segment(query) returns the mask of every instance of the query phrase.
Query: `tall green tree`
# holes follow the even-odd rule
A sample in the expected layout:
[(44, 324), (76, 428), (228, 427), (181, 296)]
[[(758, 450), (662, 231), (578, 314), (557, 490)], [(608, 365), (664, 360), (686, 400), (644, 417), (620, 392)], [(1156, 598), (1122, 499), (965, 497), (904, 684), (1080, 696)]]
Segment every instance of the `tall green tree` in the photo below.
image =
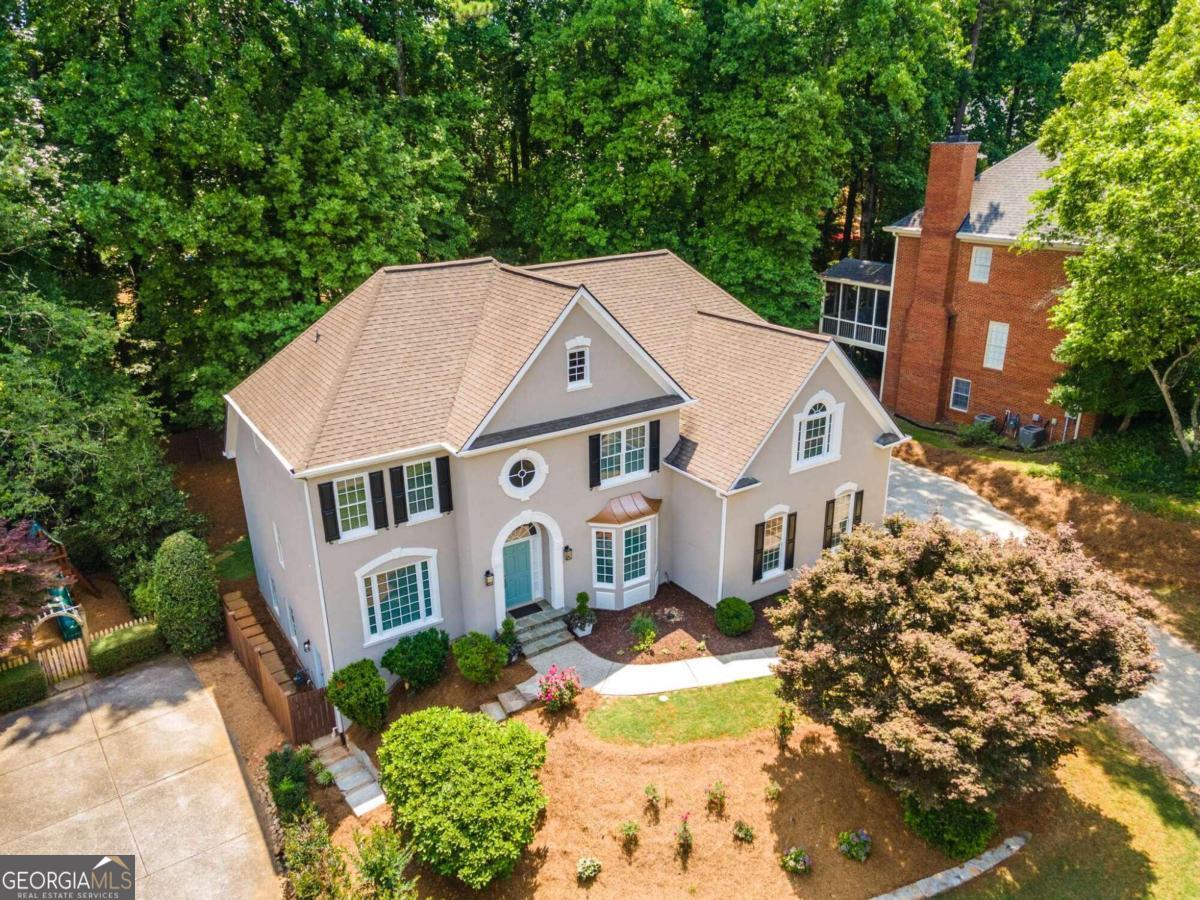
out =
[(1161, 29), (1146, 64), (1137, 67), (1127, 55), (1114, 51), (1073, 67), (1063, 84), (1067, 103), (1050, 117), (1043, 130), (1039, 146), (1059, 161), (1051, 173), (1051, 187), (1038, 198), (1041, 213), (1027, 238), (1030, 243), (1051, 239), (1080, 241), (1083, 251), (1064, 262), (1070, 281), (1051, 313), (1051, 322), (1066, 332), (1057, 353), (1065, 363), (1091, 367), (1105, 361), (1121, 365), (1130, 373), (1147, 372), (1159, 390), (1180, 449), (1190, 459), (1200, 459), (1200, 204), (1200, 53), (1200, 0), (1181, 0), (1170, 22)]

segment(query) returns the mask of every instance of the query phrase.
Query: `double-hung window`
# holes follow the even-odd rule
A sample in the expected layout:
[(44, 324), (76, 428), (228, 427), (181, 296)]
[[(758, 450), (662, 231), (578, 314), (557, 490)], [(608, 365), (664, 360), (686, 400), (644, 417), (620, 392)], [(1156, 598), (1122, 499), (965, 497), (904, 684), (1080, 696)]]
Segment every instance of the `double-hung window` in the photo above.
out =
[(846, 492), (836, 496), (834, 504), (833, 527), (832, 547), (840, 546), (845, 535), (849, 534), (852, 528), (852, 514), (854, 493)]
[(824, 456), (828, 451), (831, 434), (830, 423), (830, 414), (825, 404), (818, 402), (807, 411), (804, 421), (801, 439), (801, 459), (808, 460)]
[(952, 388), (950, 402), (950, 408), (957, 411), (964, 412), (968, 411), (969, 407), (971, 391), (971, 381), (967, 379), (955, 377), (952, 382)]
[(971, 253), (969, 275), (969, 281), (977, 283), (985, 283), (989, 281), (993, 250), (987, 246), (974, 246)]
[(405, 490), (409, 519), (422, 514), (436, 512), (437, 502), (432, 459), (404, 466)]
[(816, 397), (810, 398), (794, 417), (792, 472), (838, 459), (840, 455), (840, 420), (842, 405), (827, 393), (822, 391)]
[(334, 488), (340, 532), (340, 536), (343, 540), (371, 530), (370, 507), (370, 497), (366, 476), (357, 475), (335, 481)]
[(784, 567), (784, 555), (783, 550), (785, 538), (786, 522), (786, 515), (777, 515), (765, 521), (763, 533), (762, 579), (782, 574)]
[(567, 357), (567, 390), (572, 391), (590, 387), (590, 349), (591, 339), (584, 336), (578, 336), (566, 341)]
[(634, 476), (648, 471), (647, 464), (647, 427), (646, 422), (629, 427), (600, 434), (600, 478), (602, 484), (622, 478)]
[(363, 583), (368, 639), (376, 638), (432, 618), (435, 614), (434, 595), (431, 584), (430, 560), (422, 560), (412, 564), (372, 574), (363, 578)]
[(644, 579), (648, 573), (648, 524), (643, 524), (626, 528), (623, 534), (623, 581), (625, 585)]
[(607, 530), (598, 530), (593, 532), (594, 538), (594, 562), (595, 566), (594, 581), (596, 585), (614, 585), (614, 532)]
[(983, 363), (984, 367), (997, 370), (1003, 370), (1009, 333), (1009, 324), (995, 321), (989, 323), (986, 340), (985, 353)]

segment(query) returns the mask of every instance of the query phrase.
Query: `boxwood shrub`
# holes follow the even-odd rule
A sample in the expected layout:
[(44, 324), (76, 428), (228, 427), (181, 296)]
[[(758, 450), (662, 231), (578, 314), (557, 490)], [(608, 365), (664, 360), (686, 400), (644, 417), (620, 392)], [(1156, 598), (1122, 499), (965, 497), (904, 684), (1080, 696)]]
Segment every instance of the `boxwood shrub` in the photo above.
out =
[(967, 859), (978, 855), (984, 851), (996, 828), (996, 815), (991, 811), (982, 807), (969, 805), (961, 801), (947, 801), (937, 808), (925, 808), (914, 796), (910, 795), (903, 800), (904, 822), (918, 835), (954, 859)]
[(24, 707), (47, 697), (49, 686), (41, 665), (34, 661), (0, 672), (0, 713), (4, 713)]
[(111, 675), (142, 661), (155, 657), (166, 651), (166, 644), (159, 632), (157, 623), (153, 621), (125, 627), (91, 641), (88, 647), (90, 666), (100, 676)]
[(190, 533), (181, 531), (171, 535), (164, 540), (155, 557), (152, 576), (157, 618), (161, 632), (170, 646), (179, 653), (192, 654), (211, 649), (217, 639), (221, 617), (215, 569), (206, 545)]
[(410, 691), (417, 691), (434, 684), (440, 679), (445, 668), (450, 650), (449, 637), (445, 631), (438, 629), (428, 629), (412, 635), (401, 637), (394, 646), (384, 653), (382, 660), (383, 667), (405, 683)]
[(388, 702), (386, 685), (373, 660), (362, 659), (335, 671), (330, 678), (327, 687), (327, 698), (343, 714), (356, 724), (371, 732), (380, 732), (385, 724)]
[(432, 707), (399, 718), (385, 733), (378, 753), (381, 786), (392, 809), (394, 821), (409, 839), (416, 855), (438, 873), (456, 878), (479, 890), (498, 877), (509, 876), (531, 838), (547, 800), (535, 773), (546, 760), (546, 737), (515, 720), (499, 725), (483, 714), (442, 707)]
[(479, 632), (472, 632), (452, 643), (452, 650), (460, 672), (470, 681), (481, 684), (491, 683), (497, 680), (507, 660), (507, 648), (491, 638)]
[(715, 620), (717, 628), (726, 636), (737, 636), (750, 631), (753, 627), (755, 615), (753, 608), (747, 602), (740, 598), (731, 596), (723, 599), (717, 604), (715, 612)]

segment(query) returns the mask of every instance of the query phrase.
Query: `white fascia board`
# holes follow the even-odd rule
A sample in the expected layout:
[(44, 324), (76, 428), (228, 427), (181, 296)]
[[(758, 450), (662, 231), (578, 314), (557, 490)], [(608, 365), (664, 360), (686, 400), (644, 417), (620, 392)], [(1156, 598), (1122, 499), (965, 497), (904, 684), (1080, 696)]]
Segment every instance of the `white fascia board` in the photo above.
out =
[[(958, 232), (955, 237), (964, 243), (994, 246), (1014, 246), (1020, 241), (1018, 237), (1006, 235), (984, 234)], [(1083, 242), (1073, 241), (1051, 241), (1039, 244), (1029, 248), (1036, 250), (1051, 250), (1065, 252), (1081, 252), (1084, 247)]]
[(293, 467), (278, 449), (262, 432), (242, 410), (228, 393), (223, 398), (229, 406), (252, 431), (262, 443), (266, 445), (292, 477), (297, 477)]
[[(820, 280), (831, 283), (838, 283), (856, 286), (859, 286), (881, 290), (890, 291), (892, 285), (882, 285), (878, 283), (833, 276), (818, 275)], [(893, 277), (894, 275), (894, 266), (893, 268)]]
[(444, 442), (433, 442), (426, 444), (390, 451), (386, 453), (310, 468), (294, 474), (296, 478), (309, 478), (338, 473), (386, 463), (420, 455), (427, 455), (432, 452), (444, 452), (451, 455), (458, 455), (457, 449)]
[(898, 226), (890, 225), (883, 228), (884, 231), (899, 236), (920, 237), (922, 232), (921, 228), (912, 226)]

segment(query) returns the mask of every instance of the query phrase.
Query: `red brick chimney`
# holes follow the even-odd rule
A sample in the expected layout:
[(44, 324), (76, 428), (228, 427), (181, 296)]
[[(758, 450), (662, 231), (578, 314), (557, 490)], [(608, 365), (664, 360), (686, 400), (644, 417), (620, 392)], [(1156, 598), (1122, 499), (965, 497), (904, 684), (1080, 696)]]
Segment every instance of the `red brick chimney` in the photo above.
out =
[(900, 325), (898, 333), (889, 336), (889, 353), (899, 350), (898, 358), (887, 360), (888, 371), (897, 373), (890, 386), (885, 385), (886, 401), (903, 415), (928, 423), (941, 419), (947, 402), (949, 342), (952, 331), (951, 280), (960, 246), (955, 237), (969, 209), (980, 144), (952, 135), (947, 141), (931, 144), (926, 193), (919, 238), (901, 236), (897, 246), (895, 294), (893, 298), (893, 325)]

